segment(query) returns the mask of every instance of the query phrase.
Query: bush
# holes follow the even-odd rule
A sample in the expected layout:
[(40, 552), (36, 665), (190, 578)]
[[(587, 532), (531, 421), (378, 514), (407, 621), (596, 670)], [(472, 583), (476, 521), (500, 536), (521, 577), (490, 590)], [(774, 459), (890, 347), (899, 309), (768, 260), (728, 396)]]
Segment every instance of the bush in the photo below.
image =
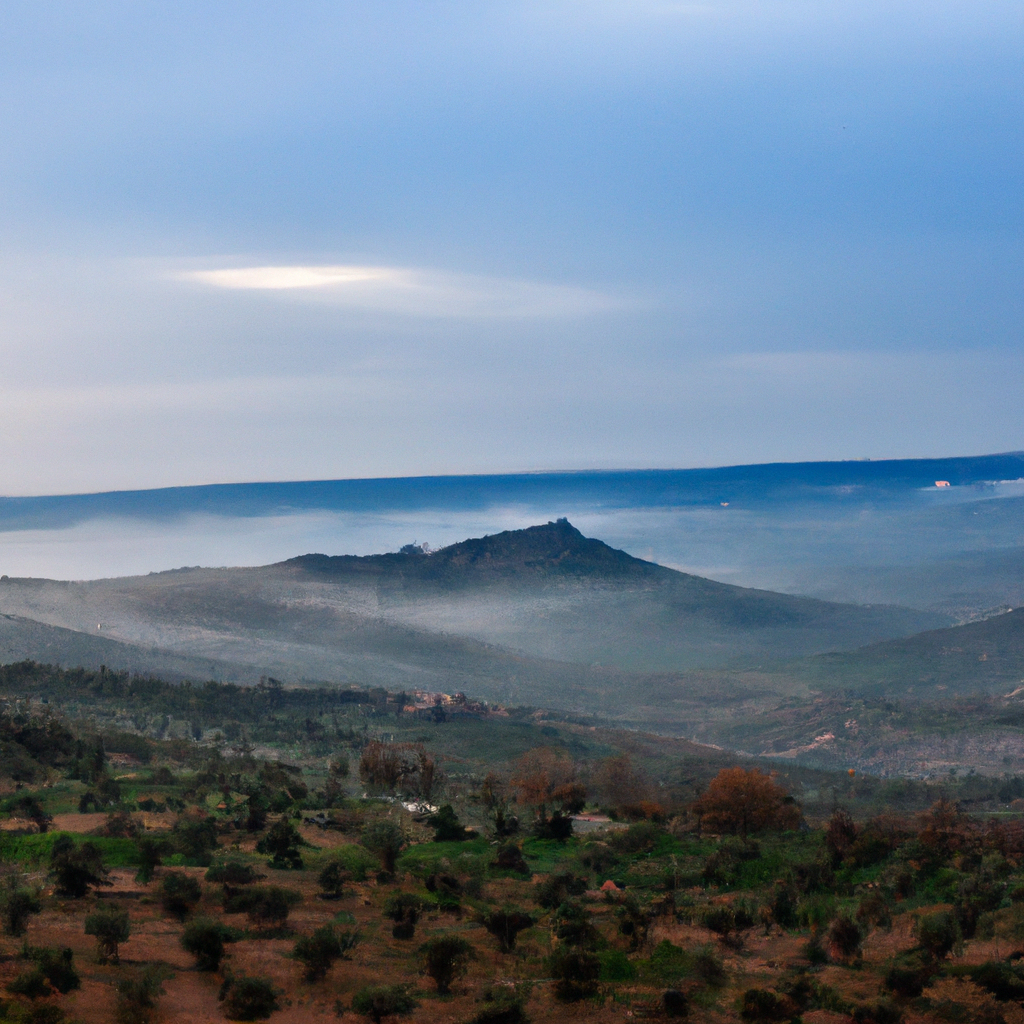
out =
[(561, 946), (554, 951), (548, 961), (549, 971), (556, 982), (554, 992), (557, 999), (564, 1002), (575, 1002), (593, 995), (597, 990), (602, 965), (596, 955), (588, 951)]
[(491, 862), (491, 866), (500, 870), (507, 870), (519, 874), (530, 874), (530, 869), (523, 856), (521, 848), (517, 844), (509, 842), (499, 847), (495, 859)]
[(260, 928), (269, 928), (280, 927), (286, 920), (292, 907), (301, 902), (301, 895), (296, 891), (275, 886), (255, 886), (240, 890), (233, 890), (225, 887), (223, 905), (226, 913), (245, 913), (253, 924)]
[(950, 953), (958, 940), (958, 933), (956, 920), (950, 912), (943, 911), (921, 917), (918, 922), (917, 931), (918, 940), (922, 948), (928, 952), (934, 959), (942, 959)]
[(224, 943), (230, 932), (222, 925), (211, 919), (199, 918), (190, 922), (185, 928), (180, 940), (182, 948), (195, 958), (197, 970), (207, 972), (217, 971), (224, 956)]
[(361, 843), (365, 848), (379, 857), (382, 871), (389, 875), (394, 875), (397, 858), (406, 842), (405, 834), (399, 826), (390, 820), (382, 819), (371, 823), (362, 832)]
[(571, 897), (576, 897), (584, 895), (587, 889), (587, 879), (567, 872), (553, 874), (535, 885), (535, 900), (542, 907), (546, 909), (554, 909)]
[(236, 861), (230, 861), (222, 865), (216, 865), (209, 868), (206, 873), (205, 880), (212, 883), (235, 885), (250, 885), (266, 877), (249, 865), (244, 865)]
[(301, 870), (304, 865), (299, 848), (307, 844), (289, 820), (283, 818), (276, 822), (256, 846), (256, 852), (271, 857), (270, 865), (275, 868)]
[(514, 950), (518, 933), (534, 925), (534, 920), (530, 915), (515, 909), (505, 908), (493, 911), (481, 918), (481, 922), (489, 933), (498, 940), (500, 948), (503, 953), (510, 953)]
[(81, 984), (79, 976), (73, 965), (73, 951), (69, 948), (30, 947), (26, 946), (21, 953), (22, 958), (31, 960), (36, 965), (35, 969), (53, 989), (63, 994), (79, 988)]
[(200, 900), (202, 895), (202, 889), (198, 880), (183, 872), (173, 871), (166, 874), (161, 881), (160, 892), (161, 904), (165, 911), (180, 920), (184, 920)]
[(444, 995), (448, 994), (455, 979), (465, 973), (469, 960), (475, 956), (472, 945), (460, 936), (450, 935), (438, 935), (425, 942), (420, 950), (424, 963), (424, 970), (434, 981), (439, 994)]
[(2, 920), (4, 933), (10, 936), (18, 937), (25, 933), (28, 919), (31, 915), (41, 913), (42, 905), (37, 890), (18, 884), (17, 878), (11, 874), (0, 888), (0, 920)]
[(305, 977), (308, 982), (313, 982), (323, 979), (335, 960), (346, 956), (360, 940), (358, 932), (348, 931), (336, 932), (333, 925), (327, 924), (315, 930), (311, 936), (303, 936), (296, 941), (293, 951), (293, 957), (305, 964)]
[(136, 876), (136, 881), (147, 885), (151, 880), (156, 868), (162, 864), (162, 857), (165, 850), (165, 842), (143, 837), (138, 843), (140, 863)]
[(687, 1017), (689, 1013), (689, 1001), (685, 993), (674, 989), (669, 989), (664, 992), (662, 996), (662, 1006), (667, 1017)]
[(277, 1000), (278, 992), (267, 979), (242, 976), (227, 980), (222, 988), (225, 1016), (230, 1020), (251, 1021), (269, 1018), (280, 1007)]
[(351, 874), (342, 861), (333, 858), (321, 870), (318, 877), (318, 883), (323, 898), (330, 899), (339, 899), (344, 893), (344, 885), (350, 879)]
[(162, 970), (154, 966), (150, 966), (131, 976), (118, 980), (116, 984), (117, 1001), (116, 1008), (116, 1016), (119, 1024), (147, 1024), (154, 1019), (157, 1000), (163, 993), (162, 983), (164, 975)]
[(594, 948), (601, 937), (592, 922), (590, 913), (583, 904), (575, 900), (569, 900), (558, 908), (554, 917), (554, 935), (561, 941), (575, 947)]
[(102, 964), (108, 961), (119, 962), (119, 944), (127, 941), (130, 935), (130, 918), (127, 908), (115, 906), (103, 906), (87, 916), (85, 920), (85, 934), (95, 936), (97, 940), (99, 960)]
[(650, 821), (641, 821), (630, 825), (627, 829), (614, 833), (609, 839), (607, 844), (620, 854), (633, 855), (651, 852), (666, 833), (662, 827)]
[(503, 986), (488, 986), (483, 995), (484, 1006), (471, 1018), (470, 1024), (528, 1024), (529, 1019), (526, 1014), (524, 994), (518, 989)]
[(762, 1024), (786, 1020), (793, 1016), (795, 1008), (790, 1000), (773, 992), (757, 988), (751, 988), (746, 991), (742, 998), (740, 1015), (743, 1020), (757, 1024)]
[(839, 916), (833, 920), (828, 930), (827, 939), (828, 948), (834, 959), (843, 960), (851, 958), (859, 952), (863, 936), (860, 927), (847, 916)]
[(5, 986), (10, 993), (24, 996), (32, 1000), (52, 994), (52, 990), (42, 971), (36, 966), (20, 973)]
[(471, 837), (459, 820), (456, 813), (450, 804), (444, 804), (437, 813), (427, 818), (427, 824), (434, 828), (434, 842), (461, 842)]
[(175, 852), (182, 854), (188, 861), (201, 866), (208, 866), (211, 861), (211, 852), (217, 849), (217, 835), (215, 821), (211, 818), (188, 815), (180, 817), (171, 830), (170, 842)]
[(101, 851), (92, 842), (86, 842), (78, 847), (69, 835), (59, 835), (51, 850), (49, 877), (55, 882), (55, 895), (70, 898), (83, 898), (91, 887), (112, 884), (107, 881), (108, 870), (103, 863)]
[(410, 991), (410, 986), (405, 984), (386, 986), (372, 986), (363, 988), (352, 997), (352, 1011), (371, 1018), (375, 1024), (379, 1024), (385, 1017), (409, 1013), (419, 1004)]
[(424, 904), (423, 899), (416, 894), (406, 893), (395, 893), (388, 897), (382, 912), (384, 917), (394, 922), (391, 935), (398, 940), (410, 940), (414, 937), (416, 925)]

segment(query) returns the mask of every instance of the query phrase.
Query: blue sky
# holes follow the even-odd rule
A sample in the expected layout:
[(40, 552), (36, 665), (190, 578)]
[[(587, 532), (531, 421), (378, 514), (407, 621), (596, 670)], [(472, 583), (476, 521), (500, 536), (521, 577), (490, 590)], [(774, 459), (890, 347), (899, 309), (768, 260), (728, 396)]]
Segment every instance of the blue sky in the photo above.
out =
[(1024, 448), (1021, 390), (1024, 8), (1015, 2), (712, 2), (382, 3), (11, 3), (0, 11), (0, 494), (50, 493), (227, 481), (967, 454)]

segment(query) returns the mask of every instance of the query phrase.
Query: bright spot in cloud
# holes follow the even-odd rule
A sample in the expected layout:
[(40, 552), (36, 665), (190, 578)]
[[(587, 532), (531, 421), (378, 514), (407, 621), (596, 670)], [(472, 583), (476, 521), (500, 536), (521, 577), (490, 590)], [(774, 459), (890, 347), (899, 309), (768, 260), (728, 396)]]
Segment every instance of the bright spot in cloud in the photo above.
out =
[(296, 299), (411, 316), (440, 317), (548, 317), (589, 315), (621, 308), (622, 300), (593, 290), (578, 287), (411, 268), (349, 265), (281, 265), (195, 270), (174, 274), (174, 278), (226, 290), (275, 293)]

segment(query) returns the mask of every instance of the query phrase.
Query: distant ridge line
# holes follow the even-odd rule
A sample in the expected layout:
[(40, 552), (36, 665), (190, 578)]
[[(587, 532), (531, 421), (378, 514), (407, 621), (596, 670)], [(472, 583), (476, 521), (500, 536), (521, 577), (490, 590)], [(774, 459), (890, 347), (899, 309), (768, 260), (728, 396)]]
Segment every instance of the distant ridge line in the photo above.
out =
[(1024, 478), (1024, 451), (988, 455), (925, 459), (859, 460), (754, 464), (707, 468), (555, 471), (491, 474), (209, 484), (83, 494), (15, 497), (0, 497), (0, 530), (63, 528), (91, 519), (127, 517), (157, 519), (193, 514), (251, 517), (302, 511), (380, 512), (436, 508), (469, 510), (486, 508), (503, 502), (557, 508), (564, 503), (599, 507), (651, 507), (775, 499), (784, 496), (812, 499), (817, 494), (846, 486), (885, 494), (930, 487), (941, 478), (955, 487)]

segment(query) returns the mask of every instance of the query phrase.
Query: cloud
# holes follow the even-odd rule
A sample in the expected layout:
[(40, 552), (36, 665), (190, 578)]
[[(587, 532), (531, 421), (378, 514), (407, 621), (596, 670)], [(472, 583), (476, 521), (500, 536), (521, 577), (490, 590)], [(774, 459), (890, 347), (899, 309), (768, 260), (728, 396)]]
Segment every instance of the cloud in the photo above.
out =
[(175, 279), (224, 290), (268, 293), (292, 299), (403, 315), (436, 318), (495, 318), (584, 316), (620, 308), (624, 301), (596, 291), (578, 287), (411, 268), (351, 265), (269, 265), (230, 267), (187, 271), (174, 274)]

